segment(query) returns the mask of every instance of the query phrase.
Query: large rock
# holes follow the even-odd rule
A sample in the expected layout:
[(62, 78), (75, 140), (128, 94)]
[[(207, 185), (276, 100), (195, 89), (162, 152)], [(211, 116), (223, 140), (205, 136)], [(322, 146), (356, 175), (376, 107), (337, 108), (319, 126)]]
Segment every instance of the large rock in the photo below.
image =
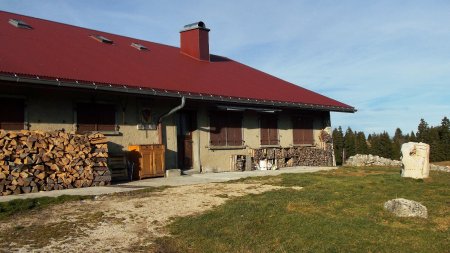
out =
[(388, 201), (384, 203), (384, 208), (389, 211), (400, 217), (413, 217), (428, 218), (427, 209), (425, 206), (418, 202), (402, 198), (396, 198), (398, 199), (393, 199)]
[(402, 159), (403, 167), (401, 175), (403, 177), (407, 177), (419, 179), (428, 177), (430, 168), (429, 159), (430, 147), (428, 144), (424, 143), (409, 142), (403, 144), (401, 149), (402, 155)]

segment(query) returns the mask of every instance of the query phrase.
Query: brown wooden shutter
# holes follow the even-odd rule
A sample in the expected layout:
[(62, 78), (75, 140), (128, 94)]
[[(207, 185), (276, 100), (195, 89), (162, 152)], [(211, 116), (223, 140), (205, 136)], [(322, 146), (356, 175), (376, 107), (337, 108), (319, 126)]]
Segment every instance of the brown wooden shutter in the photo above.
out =
[(24, 112), (25, 108), (23, 99), (9, 98), (0, 98), (0, 129), (11, 130), (20, 130), (24, 129), (25, 114)]
[(227, 145), (230, 146), (239, 146), (243, 145), (242, 136), (242, 114), (240, 113), (228, 113), (227, 128)]
[(210, 145), (215, 146), (225, 146), (226, 144), (226, 130), (225, 125), (226, 119), (224, 114), (220, 112), (212, 112), (210, 116)]
[(97, 131), (115, 131), (116, 122), (115, 117), (116, 113), (115, 109), (113, 105), (103, 104), (98, 104), (96, 105), (97, 123)]
[(261, 145), (277, 145), (279, 144), (278, 135), (278, 130), (277, 117), (274, 115), (261, 115), (261, 122), (260, 127), (261, 131)]
[(270, 143), (269, 138), (269, 130), (267, 126), (267, 119), (263, 118), (261, 118), (260, 134), (261, 144), (262, 145), (269, 145)]
[(269, 128), (269, 145), (278, 145), (279, 143), (278, 133), (278, 129), (277, 118), (275, 117), (270, 121), (269, 125), (268, 130)]
[(310, 116), (303, 121), (303, 140), (304, 144), (314, 144), (313, 127), (313, 120)]
[(294, 144), (314, 144), (313, 131), (313, 121), (311, 117), (305, 117), (304, 116), (294, 119), (293, 126), (293, 140)]

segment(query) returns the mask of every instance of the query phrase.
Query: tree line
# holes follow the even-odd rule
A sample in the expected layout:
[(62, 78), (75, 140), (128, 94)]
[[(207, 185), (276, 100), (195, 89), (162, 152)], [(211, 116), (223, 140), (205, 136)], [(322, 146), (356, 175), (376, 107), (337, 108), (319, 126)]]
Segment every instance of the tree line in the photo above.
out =
[(445, 116), (439, 126), (429, 126), (427, 122), (423, 119), (420, 120), (416, 132), (412, 131), (404, 135), (400, 128), (397, 128), (392, 139), (387, 132), (369, 134), (366, 139), (364, 132), (353, 131), (349, 126), (344, 134), (341, 126), (333, 130), (332, 135), (333, 139), (335, 156), (337, 165), (341, 165), (345, 159), (356, 154), (370, 154), (392, 159), (399, 160), (401, 156), (400, 150), (403, 143), (408, 142), (423, 142), (430, 145), (430, 162), (446, 161), (450, 160), (450, 120)]

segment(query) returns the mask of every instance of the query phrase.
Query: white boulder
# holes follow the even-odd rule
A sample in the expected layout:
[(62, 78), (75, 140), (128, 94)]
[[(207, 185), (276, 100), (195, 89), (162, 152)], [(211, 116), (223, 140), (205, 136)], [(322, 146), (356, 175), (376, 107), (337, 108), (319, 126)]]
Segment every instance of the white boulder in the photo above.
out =
[(401, 149), (403, 166), (401, 176), (404, 177), (408, 177), (417, 179), (426, 178), (429, 176), (429, 172), (430, 168), (429, 159), (430, 147), (428, 144), (424, 143), (409, 142), (403, 144)]
[(425, 206), (418, 202), (402, 198), (396, 198), (398, 199), (393, 199), (388, 201), (384, 203), (384, 208), (399, 217), (414, 217), (427, 218), (428, 216), (427, 209)]

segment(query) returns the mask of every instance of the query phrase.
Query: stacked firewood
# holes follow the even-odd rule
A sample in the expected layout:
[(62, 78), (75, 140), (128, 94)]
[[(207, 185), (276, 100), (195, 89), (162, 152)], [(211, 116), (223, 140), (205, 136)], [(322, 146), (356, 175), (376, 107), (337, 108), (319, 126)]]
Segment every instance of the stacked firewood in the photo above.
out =
[(331, 145), (327, 144), (325, 149), (313, 147), (302, 147), (304, 146), (285, 148), (268, 148), (254, 149), (252, 153), (254, 163), (255, 163), (254, 167), (258, 167), (257, 166), (261, 160), (267, 160), (274, 164), (279, 168), (297, 166), (333, 166), (332, 154), (332, 150)]
[(23, 130), (19, 132), (7, 132), (0, 129), (0, 195), (5, 195), (85, 187), (109, 184), (111, 179), (109, 171), (107, 167), (106, 161), (108, 154), (106, 139), (102, 134), (96, 133), (89, 135), (80, 135), (63, 131), (48, 132)]

